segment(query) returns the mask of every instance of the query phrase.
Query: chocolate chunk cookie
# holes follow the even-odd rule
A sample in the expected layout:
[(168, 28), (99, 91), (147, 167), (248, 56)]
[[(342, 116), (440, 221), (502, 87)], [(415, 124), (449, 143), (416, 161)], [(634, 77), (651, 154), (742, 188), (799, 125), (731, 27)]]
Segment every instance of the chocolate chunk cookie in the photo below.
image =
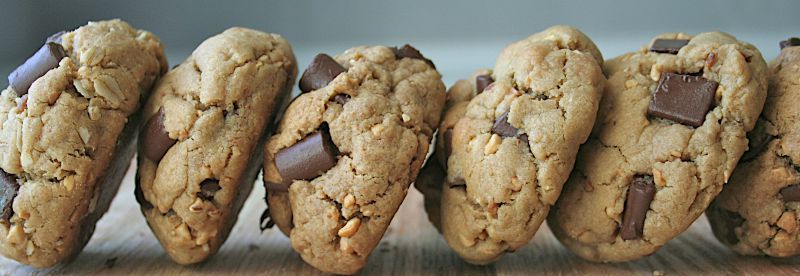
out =
[(303, 93), (290, 104), (283, 116), (275, 135), (269, 139), (265, 151), (264, 178), (272, 222), (290, 237), (292, 245), (305, 261), (321, 271), (340, 274), (354, 274), (363, 267), (372, 250), (376, 247), (405, 196), (410, 183), (415, 179), (428, 151), (430, 140), (439, 121), (445, 98), (444, 87), (439, 74), (428, 60), (412, 47), (408, 45), (398, 48), (380, 46), (352, 48), (337, 56), (318, 55), (304, 73), (300, 81), (300, 87)]
[(591, 261), (610, 262), (633, 260), (653, 253), (668, 241), (688, 228), (702, 213), (728, 180), (747, 145), (746, 133), (753, 128), (766, 98), (766, 65), (757, 49), (725, 33), (711, 32), (693, 36), (671, 33), (658, 36), (651, 45), (607, 61), (604, 68), (608, 81), (592, 135), (580, 151), (575, 168), (548, 219), (550, 228), (565, 246), (581, 257)]
[(188, 59), (165, 75), (156, 87), (144, 110), (147, 121), (140, 137), (137, 182), (137, 198), (150, 227), (174, 262), (185, 264), (201, 262), (214, 254), (226, 239), (235, 223), (243, 203), (249, 194), (262, 163), (263, 149), (270, 121), (278, 103), (288, 94), (297, 72), (295, 57), (288, 42), (280, 36), (243, 28), (231, 28), (204, 41)]
[(436, 140), (435, 150), (431, 158), (425, 163), (414, 183), (415, 187), (424, 195), (425, 208), (430, 222), (441, 232), (441, 199), (442, 187), (445, 183), (447, 160), (452, 151), (452, 140), (453, 128), (466, 112), (469, 101), (488, 87), (494, 82), (489, 69), (479, 69), (468, 79), (462, 79), (455, 82), (447, 92), (445, 107)]
[(786, 257), (800, 254), (800, 232), (798, 228), (798, 215), (800, 215), (800, 174), (798, 170), (800, 159), (800, 110), (796, 107), (800, 97), (800, 43), (792, 44), (790, 39), (780, 44), (783, 48), (779, 56), (770, 63), (769, 92), (763, 112), (754, 129), (749, 135), (749, 147), (737, 166), (728, 183), (706, 212), (713, 230), (719, 240), (741, 254), (750, 255), (762, 254), (780, 257)]
[(160, 41), (149, 32), (135, 29), (120, 20), (91, 22), (73, 31), (60, 33), (47, 40), (44, 46), (9, 76), (10, 87), (4, 90), (0, 99), (0, 196), (0, 251), (5, 256), (35, 267), (47, 267), (70, 260), (80, 252), (92, 235), (96, 222), (106, 211), (133, 157), (140, 118), (140, 99), (147, 99), (152, 85), (168, 68)]
[[(452, 99), (463, 99), (462, 103), (454, 103), (449, 110), (444, 124), (440, 126), (440, 145), (437, 157), (447, 172), (441, 187), (440, 224), (445, 240), (462, 258), (471, 263), (484, 264), (494, 261), (508, 251), (513, 251), (528, 243), (560, 194), (562, 185), (568, 177), (580, 145), (588, 136), (595, 118), (605, 80), (600, 65), (603, 59), (593, 42), (577, 29), (564, 26), (555, 26), (506, 47), (500, 55), (490, 76), (475, 76), (473, 88), (457, 82)], [(467, 105), (468, 97), (477, 94)]]

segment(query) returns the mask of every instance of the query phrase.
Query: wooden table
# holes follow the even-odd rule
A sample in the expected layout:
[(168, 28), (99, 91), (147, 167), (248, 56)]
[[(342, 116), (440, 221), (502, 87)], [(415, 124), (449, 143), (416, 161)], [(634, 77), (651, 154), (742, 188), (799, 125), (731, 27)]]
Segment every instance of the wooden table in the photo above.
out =
[[(443, 239), (429, 223), (423, 209), (421, 194), (412, 188), (378, 248), (374, 250), (368, 264), (360, 273), (368, 275), (404, 274), (419, 275), (567, 274), (602, 274), (609, 275), (634, 274), (651, 275), (660, 273), (669, 274), (800, 274), (800, 258), (781, 259), (762, 257), (740, 257), (714, 239), (705, 217), (701, 218), (686, 232), (670, 242), (654, 255), (634, 262), (615, 264), (597, 264), (584, 261), (573, 255), (556, 240), (544, 224), (531, 244), (489, 266), (473, 266), (462, 261), (448, 247)], [(132, 166), (109, 211), (99, 223), (93, 238), (83, 252), (73, 263), (43, 270), (33, 269), (0, 257), (0, 274), (122, 274), (127, 275), (196, 274), (242, 274), (303, 275), (320, 274), (309, 266), (292, 250), (288, 239), (275, 228), (261, 233), (258, 228), (258, 219), (265, 206), (263, 201), (264, 189), (259, 185), (245, 204), (238, 223), (218, 254), (205, 263), (191, 266), (182, 266), (172, 263), (148, 228), (133, 195), (133, 168)]]

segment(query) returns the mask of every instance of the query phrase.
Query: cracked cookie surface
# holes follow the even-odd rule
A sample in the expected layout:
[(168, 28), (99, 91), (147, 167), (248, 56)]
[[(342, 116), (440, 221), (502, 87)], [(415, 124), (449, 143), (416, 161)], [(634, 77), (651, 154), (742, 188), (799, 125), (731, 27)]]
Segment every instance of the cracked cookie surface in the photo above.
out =
[[(410, 57), (394, 48), (379, 46), (363, 46), (350, 49), (335, 57), (336, 66), (327, 61), (308, 67), (314, 69), (340, 66), (345, 67), (323, 87), (303, 94), (293, 100), (285, 112), (275, 135), (270, 138), (265, 149), (264, 179), (268, 189), (268, 201), (271, 218), (281, 230), (289, 235), (294, 248), (307, 263), (322, 271), (341, 274), (354, 274), (363, 267), (369, 255), (379, 242), (404, 198), (410, 184), (416, 176), (427, 154), (431, 138), (440, 118), (445, 99), (444, 87), (439, 74), (423, 57)], [(331, 168), (308, 180), (283, 180), (276, 164), (276, 157), (282, 150), (292, 147), (304, 138), (324, 129), (329, 134), (331, 141), (338, 149), (338, 159)], [(273, 188), (288, 185), (288, 192)]]
[(800, 231), (798, 231), (798, 216), (800, 212), (800, 198), (787, 192), (799, 188), (800, 178), (797, 165), (800, 160), (800, 112), (797, 108), (797, 103), (800, 99), (800, 47), (785, 47), (776, 59), (770, 63), (769, 92), (763, 112), (754, 129), (748, 136), (750, 140), (748, 151), (743, 156), (729, 182), (707, 210), (707, 215), (713, 230), (719, 240), (741, 254), (786, 257), (800, 254)]
[(447, 174), (441, 189), (442, 196), (440, 210), (441, 230), (447, 242), (462, 258), (471, 263), (484, 264), (494, 261), (508, 251), (513, 251), (528, 243), (546, 216), (551, 205), (555, 203), (573, 165), (579, 146), (587, 139), (595, 118), (605, 79), (601, 71), (602, 57), (593, 42), (577, 29), (564, 26), (555, 26), (506, 47), (501, 53), (492, 72), (494, 83), (472, 99), (468, 105), (455, 104), (447, 116), (461, 116), (453, 126), (442, 125), (439, 132), (444, 134), (452, 127), (452, 152), (446, 163)]
[[(672, 54), (648, 51), (647, 47), (607, 61), (604, 68), (608, 81), (592, 135), (580, 151), (576, 165), (548, 219), (549, 226), (557, 238), (574, 253), (587, 260), (609, 262), (632, 260), (651, 254), (671, 239), (686, 230), (701, 214), (727, 181), (747, 145), (746, 132), (752, 129), (761, 110), (766, 96), (766, 65), (757, 49), (725, 33), (711, 32), (693, 36), (673, 33), (660, 35), (657, 39), (689, 40), (687, 44)], [(664, 73), (688, 74), (719, 83), (710, 108), (698, 128), (647, 115), (653, 93)], [(641, 236), (633, 238), (627, 237), (619, 231), (623, 221), (627, 194), (643, 195), (647, 189), (628, 190), (633, 180), (650, 182), (655, 191), (651, 201), (641, 204), (641, 197), (637, 198), (643, 216)], [(687, 81), (697, 77), (683, 77)]]
[[(268, 131), (269, 122), (281, 99), (288, 94), (297, 72), (295, 57), (288, 42), (279, 35), (235, 27), (208, 39), (201, 44), (188, 59), (166, 74), (158, 84), (144, 110), (145, 117), (150, 119), (140, 140), (137, 179), (137, 196), (149, 225), (167, 252), (175, 262), (182, 264), (198, 263), (214, 254), (225, 240), (236, 221), (240, 208), (252, 189), (252, 185), (262, 164), (263, 143)], [(173, 146), (160, 147), (164, 142)]]
[(17, 182), (19, 187), (8, 218), (0, 218), (0, 250), (5, 256), (35, 267), (47, 267), (69, 260), (79, 253), (91, 236), (96, 222), (107, 209), (120, 184), (135, 150), (135, 140), (138, 127), (140, 99), (147, 98), (152, 84), (168, 68), (160, 41), (149, 32), (135, 29), (120, 20), (94, 22), (62, 35), (60, 41), (66, 55), (56, 67), (37, 79), (21, 99), (12, 88), (4, 90), (0, 99), (0, 114), (3, 121), (0, 127), (0, 165), (6, 178)]

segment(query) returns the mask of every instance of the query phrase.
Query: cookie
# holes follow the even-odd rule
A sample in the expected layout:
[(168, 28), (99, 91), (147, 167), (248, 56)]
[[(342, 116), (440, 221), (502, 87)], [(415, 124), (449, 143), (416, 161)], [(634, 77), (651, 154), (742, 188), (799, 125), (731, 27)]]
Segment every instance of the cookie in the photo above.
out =
[[(438, 217), (442, 234), (450, 247), (469, 263), (486, 264), (497, 259), (508, 251), (513, 251), (528, 243), (546, 216), (550, 206), (555, 203), (572, 167), (578, 148), (588, 136), (596, 114), (605, 79), (601, 71), (602, 56), (592, 41), (577, 29), (564, 26), (555, 26), (506, 47), (501, 53), (490, 75), (479, 74), (472, 80), (458, 82), (451, 90), (451, 105), (439, 130), (436, 158), (447, 172), (444, 181), (440, 182), (441, 198)], [(436, 196), (423, 188), (428, 206), (436, 206)]]
[(109, 207), (135, 152), (136, 137), (141, 116), (139, 99), (146, 99), (153, 84), (168, 68), (160, 41), (150, 32), (135, 29), (123, 21), (112, 20), (89, 23), (71, 32), (61, 32), (48, 39), (44, 46), (9, 76), (10, 87), (4, 90), (0, 99), (0, 113), (3, 119), (0, 128), (0, 250), (5, 256), (35, 267), (48, 267), (71, 260), (79, 253), (91, 237), (96, 223)]
[(574, 169), (548, 219), (549, 225), (555, 236), (570, 250), (584, 259), (600, 262), (615, 262), (632, 260), (652, 254), (669, 240), (686, 230), (702, 213), (728, 180), (748, 143), (746, 133), (752, 129), (761, 110), (766, 96), (766, 64), (756, 48), (725, 33), (711, 32), (692, 36), (672, 32), (656, 37), (649, 46), (607, 61), (604, 68), (608, 81), (592, 135), (581, 149)]
[(288, 107), (281, 120), (275, 135), (268, 140), (265, 151), (264, 176), (271, 221), (290, 237), (293, 247), (307, 263), (324, 272), (340, 274), (354, 274), (363, 267), (372, 251), (378, 244), (405, 196), (411, 182), (415, 179), (428, 152), (430, 140), (439, 121), (445, 98), (445, 88), (438, 73), (432, 63), (411, 46), (407, 45), (400, 48), (379, 46), (364, 46), (352, 48), (335, 57), (319, 54), (303, 74), (299, 83), (302, 93)]
[(779, 257), (794, 256), (800, 254), (800, 231), (798, 231), (798, 216), (800, 212), (800, 174), (798, 170), (800, 159), (800, 112), (795, 106), (800, 99), (800, 46), (800, 39), (794, 38), (780, 43), (782, 50), (779, 56), (770, 63), (769, 86), (768, 95), (764, 109), (756, 124), (755, 129), (748, 135), (749, 141), (748, 151), (744, 154), (731, 177), (729, 182), (708, 209), (706, 213), (716, 237), (737, 252), (746, 255), (767, 255)]
[(465, 113), (470, 100), (494, 82), (490, 69), (479, 69), (469, 78), (456, 81), (447, 92), (446, 100), (433, 154), (426, 162), (414, 183), (414, 187), (423, 194), (426, 213), (430, 222), (441, 232), (441, 202), (442, 186), (445, 182), (447, 159), (452, 151), (452, 129), (458, 121)]
[(143, 110), (147, 122), (143, 127), (139, 148), (136, 195), (148, 224), (166, 251), (175, 262), (185, 264), (201, 262), (216, 253), (229, 235), (244, 201), (248, 196), (263, 161), (263, 146), (269, 130), (270, 121), (280, 101), (289, 94), (297, 72), (295, 57), (288, 42), (280, 36), (244, 28), (231, 28), (200, 43), (188, 59), (167, 73), (154, 89), (153, 94)]

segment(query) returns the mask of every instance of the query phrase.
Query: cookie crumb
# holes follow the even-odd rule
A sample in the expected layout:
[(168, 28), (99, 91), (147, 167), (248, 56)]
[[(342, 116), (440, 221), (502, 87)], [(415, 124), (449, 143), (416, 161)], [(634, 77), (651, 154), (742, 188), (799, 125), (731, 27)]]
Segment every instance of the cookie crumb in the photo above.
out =
[(662, 271), (658, 270), (654, 270), (653, 273), (654, 276), (662, 276), (666, 274)]
[(403, 122), (409, 122), (411, 119), (412, 118), (408, 115), (404, 113), (401, 115)]

